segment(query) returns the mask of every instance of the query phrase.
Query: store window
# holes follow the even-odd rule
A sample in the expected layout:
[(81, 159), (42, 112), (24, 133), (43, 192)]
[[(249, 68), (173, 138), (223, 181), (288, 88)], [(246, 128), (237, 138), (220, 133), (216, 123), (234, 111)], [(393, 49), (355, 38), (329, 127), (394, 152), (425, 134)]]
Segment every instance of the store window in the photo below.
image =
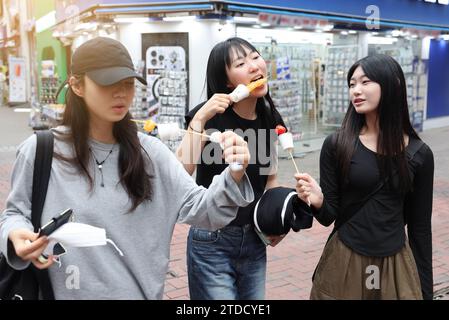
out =
[[(374, 40), (375, 43), (370, 43), (368, 49), (370, 54), (379, 53), (388, 55), (394, 58), (401, 66), (405, 77), (407, 88), (407, 99), (411, 121), (416, 130), (422, 131), (424, 112), (426, 106), (428, 70), (428, 61), (421, 58), (423, 40), (415, 36), (409, 36), (404, 34), (400, 31), (393, 31), (387, 34), (390, 37), (385, 37), (386, 41), (381, 42)], [(403, 35), (401, 38), (399, 35)]]
[(421, 132), (427, 100), (427, 69), (428, 61), (422, 57), (423, 37), (409, 33), (405, 30), (390, 30), (379, 32), (343, 29), (335, 29), (325, 32), (316, 29), (307, 31), (281, 27), (273, 28), (251, 27), (237, 27), (237, 35), (248, 40), (255, 45), (268, 64), (270, 92), (275, 104), (293, 135), (295, 141), (303, 142), (322, 138), (340, 127), (349, 106), (349, 92), (346, 78), (349, 68), (359, 59), (367, 55), (377, 53), (386, 54), (396, 59), (404, 71), (407, 87), (407, 96), (411, 121), (417, 130)]
[(307, 145), (314, 140), (318, 140), (318, 148), (323, 138), (340, 126), (348, 105), (348, 90), (346, 82), (346, 75), (349, 68), (358, 58), (358, 32), (325, 32), (313, 30), (309, 31), (297, 30), (293, 28), (278, 28), (270, 29), (237, 27), (237, 35), (242, 37), (253, 43), (267, 62), (270, 93), (277, 108), (283, 117), (296, 142), (301, 141), (301, 146)]

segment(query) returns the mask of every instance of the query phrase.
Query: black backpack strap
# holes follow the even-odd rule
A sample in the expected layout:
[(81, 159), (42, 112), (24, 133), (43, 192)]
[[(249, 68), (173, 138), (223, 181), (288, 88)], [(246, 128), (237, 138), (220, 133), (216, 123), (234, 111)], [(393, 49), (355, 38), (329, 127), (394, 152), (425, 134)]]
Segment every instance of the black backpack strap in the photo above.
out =
[[(36, 132), (37, 139), (33, 178), (32, 197), (32, 204), (31, 215), (34, 231), (37, 232), (41, 226), (41, 218), (47, 192), (50, 175), (53, 156), (54, 136), (50, 130)], [(42, 298), (46, 300), (54, 300), (54, 295), (47, 270), (40, 270), (36, 268), (33, 268), (37, 277), (42, 295)]]
[(46, 197), (50, 175), (53, 156), (53, 149), (54, 139), (53, 134), (47, 130), (45, 131), (40, 131), (36, 132), (37, 141), (33, 175), (32, 198), (32, 206), (31, 210), (32, 214), (32, 222), (35, 232), (37, 232), (41, 226), (41, 220), (42, 212)]

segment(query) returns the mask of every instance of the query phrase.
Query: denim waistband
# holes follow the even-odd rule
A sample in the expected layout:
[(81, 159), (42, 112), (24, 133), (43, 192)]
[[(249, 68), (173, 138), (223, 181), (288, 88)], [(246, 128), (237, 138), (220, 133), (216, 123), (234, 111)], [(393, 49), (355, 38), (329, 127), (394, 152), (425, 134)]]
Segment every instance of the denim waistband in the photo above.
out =
[(252, 224), (246, 224), (244, 225), (240, 225), (242, 226), (236, 225), (229, 225), (222, 228), (219, 230), (242, 230), (247, 231), (253, 228)]

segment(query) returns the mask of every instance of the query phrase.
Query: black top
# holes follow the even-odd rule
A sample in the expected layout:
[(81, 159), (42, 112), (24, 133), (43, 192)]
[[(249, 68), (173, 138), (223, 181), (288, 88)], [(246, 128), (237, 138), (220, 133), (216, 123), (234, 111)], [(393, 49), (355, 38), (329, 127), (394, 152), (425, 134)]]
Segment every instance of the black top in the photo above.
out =
[[(432, 150), (425, 144), (423, 144), (408, 163), (413, 181), (413, 190), (405, 196), (392, 188), (390, 183), (385, 183), (380, 190), (373, 195), (357, 213), (338, 230), (341, 241), (347, 246), (361, 255), (377, 257), (384, 257), (394, 255), (402, 249), (405, 243), (404, 217), (407, 221), (409, 242), (418, 268), (424, 299), (432, 299), (433, 288), (431, 218), (432, 208), (434, 163)], [(320, 184), (324, 197), (322, 208), (318, 211), (314, 210), (315, 217), (323, 225), (330, 225), (346, 208), (367, 196), (379, 185), (381, 179), (377, 161), (377, 154), (366, 147), (358, 139), (349, 169), (348, 183), (342, 188), (338, 182), (338, 174), (337, 161), (333, 142), (335, 138), (330, 135), (326, 139), (323, 145), (320, 157)], [(413, 143), (417, 143), (416, 139), (410, 138), (409, 147)]]
[[(253, 129), (255, 133), (257, 143), (248, 142), (248, 135), (240, 134), (239, 130), (235, 132), (243, 137), (248, 143), (251, 159), (246, 171), (254, 192), (255, 198), (253, 202), (246, 207), (240, 207), (237, 216), (230, 224), (241, 226), (247, 224), (253, 224), (252, 215), (255, 205), (262, 195), (266, 186), (270, 164), (273, 164), (272, 157), (277, 157), (277, 154), (269, 154), (269, 143), (273, 144), (277, 138), (273, 130), (268, 130), (275, 128), (277, 124), (285, 125), (280, 115), (276, 110), (273, 114), (268, 106), (266, 106), (263, 99), (258, 99), (256, 110), (257, 118), (253, 120), (244, 119), (235, 113), (232, 107), (227, 108), (223, 114), (217, 114), (205, 124), (205, 130), (212, 129), (223, 132), (229, 129), (233, 130), (240, 129), (244, 132), (249, 129)], [(214, 176), (220, 174), (228, 166), (221, 157), (222, 152), (220, 148), (215, 148), (213, 143), (207, 141), (204, 147), (200, 161), (197, 166), (196, 183), (207, 188), (211, 183)], [(205, 101), (190, 111), (185, 117), (187, 126), (193, 118), (196, 113), (205, 103)], [(205, 161), (206, 157), (209, 158), (214, 157), (214, 162), (210, 164), (211, 161)], [(265, 155), (262, 148), (263, 146), (266, 151)], [(215, 152), (219, 152), (218, 157)]]

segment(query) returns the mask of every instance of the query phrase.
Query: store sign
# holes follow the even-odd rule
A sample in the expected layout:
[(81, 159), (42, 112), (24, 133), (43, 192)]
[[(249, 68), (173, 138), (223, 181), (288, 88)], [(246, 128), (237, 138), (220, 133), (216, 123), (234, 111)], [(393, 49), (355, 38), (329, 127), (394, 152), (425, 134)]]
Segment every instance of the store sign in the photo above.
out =
[(270, 13), (277, 14), (284, 14), (273, 10), (287, 10), (312, 14), (321, 14), (325, 13), (332, 16), (362, 18), (366, 18), (366, 14), (365, 9), (372, 5), (376, 5), (381, 10), (380, 21), (398, 22), (402, 23), (449, 27), (449, 4), (449, 0), (435, 0), (435, 3), (428, 3), (423, 0), (359, 0), (355, 1), (341, 0), (294, 0), (246, 0), (235, 2), (243, 5), (239, 6), (235, 5), (236, 10), (244, 6), (257, 6), (258, 13), (266, 10)]
[(36, 28), (36, 33), (39, 33), (48, 29), (56, 24), (56, 13), (54, 10), (38, 19), (35, 24)]
[(438, 30), (417, 29), (412, 28), (402, 28), (401, 30), (403, 34), (415, 35), (419, 37), (419, 38), (423, 38), (427, 36), (433, 37), (436, 38), (440, 35), (440, 31)]
[(301, 26), (306, 29), (308, 28), (313, 29), (320, 27), (324, 27), (328, 25), (328, 22), (325, 20), (317, 19), (286, 15), (280, 15), (264, 13), (259, 13), (258, 17), (259, 23), (268, 23), (274, 26), (281, 26), (288, 27)]
[(98, 5), (103, 4), (104, 1), (100, 0), (82, 0), (84, 1), (76, 0), (55, 0), (56, 16), (56, 22), (58, 23), (66, 19), (75, 17), (79, 15), (79, 13), (91, 7)]
[(449, 5), (449, 0), (424, 0), (424, 2), (434, 3), (444, 5)]
[[(102, 5), (104, 6), (125, 5), (135, 5), (137, 4), (142, 5), (161, 4), (163, 1), (157, 0), (55, 0), (56, 11), (56, 15), (57, 23), (67, 19), (72, 18), (87, 9)], [(166, 0), (162, 3), (168, 4), (166, 3), (176, 4), (182, 1), (176, 0)], [(210, 2), (209, 1), (202, 1), (196, 1), (199, 2)]]
[(20, 57), (16, 57), (10, 56), (9, 59), (9, 101), (15, 103), (26, 102), (26, 66), (25, 59)]

